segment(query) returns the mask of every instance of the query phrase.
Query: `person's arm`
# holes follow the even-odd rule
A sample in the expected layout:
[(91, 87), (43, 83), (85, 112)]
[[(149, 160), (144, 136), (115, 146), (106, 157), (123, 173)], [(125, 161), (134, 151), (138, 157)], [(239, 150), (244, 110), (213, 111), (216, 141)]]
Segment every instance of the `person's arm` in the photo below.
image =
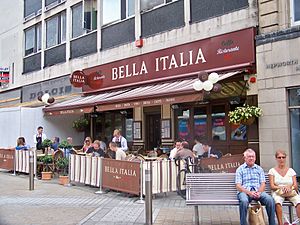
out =
[(279, 186), (275, 185), (274, 180), (274, 175), (273, 175), (269, 173), (268, 177), (269, 175), (269, 181), (271, 190), (275, 191), (280, 188)]
[(33, 143), (36, 144), (37, 144), (37, 140), (36, 139), (37, 135), (35, 133), (33, 136)]

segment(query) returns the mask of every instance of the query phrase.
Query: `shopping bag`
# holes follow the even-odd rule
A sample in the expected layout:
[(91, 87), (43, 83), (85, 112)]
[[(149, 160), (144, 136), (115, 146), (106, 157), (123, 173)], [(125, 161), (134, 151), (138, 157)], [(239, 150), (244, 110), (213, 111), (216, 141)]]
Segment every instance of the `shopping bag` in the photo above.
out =
[(297, 225), (300, 221), (300, 219), (298, 218), (294, 221), (290, 223), (287, 217), (285, 216), (284, 215), (285, 220), (284, 225)]
[(264, 218), (263, 208), (262, 207), (259, 201), (257, 205), (252, 205), (250, 204), (248, 211), (248, 215), (249, 225), (266, 225)]

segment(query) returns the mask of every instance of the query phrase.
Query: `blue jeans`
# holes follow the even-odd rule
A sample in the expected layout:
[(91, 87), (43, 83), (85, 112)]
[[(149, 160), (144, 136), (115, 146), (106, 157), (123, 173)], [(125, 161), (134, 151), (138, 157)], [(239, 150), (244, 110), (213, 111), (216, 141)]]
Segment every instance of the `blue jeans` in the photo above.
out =
[[(264, 192), (262, 192), (260, 198), (258, 199), (256, 199), (262, 203), (262, 204), (266, 206), (266, 210), (268, 215), (269, 223), (269, 225), (275, 225), (275, 204), (273, 199), (271, 196)], [(239, 201), (240, 220), (240, 224), (243, 225), (247, 225), (247, 213), (249, 204), (253, 199), (245, 193), (244, 192), (240, 192), (237, 196)]]

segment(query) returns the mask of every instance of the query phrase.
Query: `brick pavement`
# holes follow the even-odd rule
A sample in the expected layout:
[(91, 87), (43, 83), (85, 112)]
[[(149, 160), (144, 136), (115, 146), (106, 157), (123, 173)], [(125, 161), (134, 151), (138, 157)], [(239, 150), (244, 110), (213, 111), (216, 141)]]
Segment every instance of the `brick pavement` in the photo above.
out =
[[(6, 172), (0, 171), (0, 225), (25, 225), (30, 224), (35, 225), (56, 225), (67, 224), (96, 225), (140, 225), (145, 223), (144, 205), (136, 203), (137, 198), (129, 198), (120, 193), (115, 192), (99, 195), (93, 194), (97, 189), (82, 185), (78, 185), (70, 187), (64, 187), (57, 184), (57, 180), (47, 181), (35, 181), (35, 191), (28, 191), (28, 175), (23, 175), (15, 177)], [(194, 208), (185, 206), (185, 201), (174, 193), (169, 193), (166, 195), (157, 195), (153, 202), (153, 216), (154, 224), (159, 225), (189, 225), (194, 224), (193, 218)], [(238, 207), (224, 206), (204, 206), (199, 207), (200, 223), (204, 225), (235, 225), (239, 224), (238, 215)]]

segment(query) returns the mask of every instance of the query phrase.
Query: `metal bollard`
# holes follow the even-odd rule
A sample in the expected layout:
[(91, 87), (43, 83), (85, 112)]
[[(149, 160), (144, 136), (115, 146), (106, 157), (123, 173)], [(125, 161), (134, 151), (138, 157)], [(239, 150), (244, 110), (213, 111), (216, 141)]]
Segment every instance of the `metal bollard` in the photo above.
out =
[(152, 174), (152, 166), (150, 169), (146, 169), (145, 172), (145, 190), (146, 194), (145, 199), (145, 213), (146, 225), (152, 225), (152, 178), (151, 180)]
[(71, 155), (69, 152), (68, 159), (68, 184), (64, 185), (67, 187), (72, 187), (71, 180), (71, 172), (70, 174), (71, 166)]
[(100, 166), (100, 170), (99, 185), (99, 190), (94, 193), (96, 194), (105, 194), (106, 192), (102, 190), (102, 181), (103, 177), (102, 172), (102, 163), (103, 157), (100, 158), (99, 168)]
[(140, 182), (140, 199), (136, 201), (136, 203), (143, 204), (146, 202), (143, 200), (143, 162), (141, 159), (140, 164), (140, 179), (141, 177)]
[(34, 190), (34, 154), (32, 150), (29, 150), (29, 190)]

